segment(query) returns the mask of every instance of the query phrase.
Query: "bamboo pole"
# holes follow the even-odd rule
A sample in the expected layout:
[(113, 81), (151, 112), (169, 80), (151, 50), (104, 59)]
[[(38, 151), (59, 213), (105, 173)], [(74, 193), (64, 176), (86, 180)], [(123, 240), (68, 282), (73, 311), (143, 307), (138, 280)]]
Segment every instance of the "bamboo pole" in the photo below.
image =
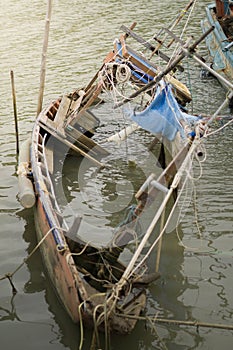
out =
[(43, 48), (41, 65), (40, 82), (40, 87), (38, 100), (37, 113), (38, 116), (42, 109), (43, 99), (44, 89), (45, 83), (46, 63), (47, 50), (48, 46), (49, 32), (51, 18), (52, 6), (52, 0), (48, 0), (47, 6), (47, 10), (45, 28), (44, 39)]
[(15, 89), (14, 78), (14, 73), (11, 69), (10, 73), (11, 79), (12, 93), (13, 101), (14, 119), (15, 124), (16, 142), (16, 150), (17, 156), (19, 153), (19, 142), (18, 127), (17, 114), (16, 97)]
[[(159, 270), (160, 261), (162, 246), (162, 241), (163, 237), (162, 235), (158, 242), (158, 244), (156, 260), (155, 272), (158, 272)], [(165, 217), (166, 207), (165, 207), (162, 213), (160, 221), (160, 231), (161, 233), (164, 228)]]
[(117, 284), (117, 287), (120, 291), (126, 282), (128, 280), (127, 279), (132, 272), (134, 268), (135, 264), (141, 253), (153, 231), (155, 226), (156, 225), (164, 210), (174, 190), (178, 184), (179, 180), (179, 175), (176, 174), (175, 178), (173, 181), (173, 183), (165, 197), (160, 207), (156, 213), (148, 228), (139, 245), (132, 258), (126, 268), (120, 280)]
[(195, 60), (199, 65), (203, 67), (219, 80), (224, 84), (230, 89), (233, 90), (233, 83), (229, 81), (217, 72), (210, 67), (204, 62), (193, 52), (193, 53), (191, 52), (183, 46), (181, 46), (181, 50), (185, 53), (186, 56), (189, 56)]
[(163, 323), (176, 325), (193, 326), (198, 328), (199, 327), (213, 328), (220, 329), (229, 330), (233, 330), (233, 325), (221, 324), (204, 322), (194, 321), (177, 320), (171, 319), (162, 318), (158, 318), (155, 316), (139, 316), (127, 314), (118, 314), (117, 312), (116, 316), (131, 319), (143, 320), (144, 321), (151, 320), (151, 322), (156, 323)]
[[(173, 192), (177, 187), (185, 170), (187, 163), (190, 159), (190, 155), (196, 150), (197, 145), (194, 141), (190, 148), (189, 153), (184, 160), (181, 166), (177, 172), (168, 191), (164, 197), (163, 201), (147, 229), (147, 230), (135, 252), (132, 258), (128, 264), (124, 272), (119, 281), (116, 285), (116, 290), (115, 288), (116, 295), (120, 291), (126, 282), (130, 275), (132, 275), (136, 270), (135, 264), (153, 231), (155, 226), (160, 218)], [(162, 236), (173, 213), (174, 208), (170, 213), (165, 225), (164, 224), (162, 230), (157, 238), (150, 248), (154, 247)], [(142, 263), (143, 259), (139, 262)]]

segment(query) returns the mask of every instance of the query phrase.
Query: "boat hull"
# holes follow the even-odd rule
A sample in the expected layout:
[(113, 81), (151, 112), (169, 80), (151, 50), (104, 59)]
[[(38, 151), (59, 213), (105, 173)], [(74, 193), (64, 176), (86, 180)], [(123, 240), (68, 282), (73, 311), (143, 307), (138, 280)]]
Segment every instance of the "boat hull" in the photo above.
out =
[(70, 253), (67, 247), (64, 251), (59, 251), (53, 237), (51, 228), (48, 220), (48, 216), (40, 200), (38, 198), (34, 211), (34, 215), (38, 242), (45, 238), (40, 246), (41, 255), (49, 277), (56, 293), (65, 309), (73, 321), (73, 322), (78, 323), (80, 318), (78, 309), (80, 304), (80, 302), (77, 291), (76, 283), (74, 276), (75, 271), (72, 265), (67, 263)]
[[(229, 45), (229, 40), (225, 34), (219, 22), (215, 12), (215, 4), (211, 4), (206, 7), (206, 17), (201, 23), (202, 29), (204, 33), (210, 26), (214, 26), (214, 30), (206, 37), (206, 45), (211, 57), (212, 61), (212, 68), (219, 74), (231, 82), (233, 79), (233, 47), (228, 49)], [(227, 85), (221, 80), (218, 81), (227, 89), (228, 89)]]
[[(45, 269), (57, 295), (65, 309), (75, 324), (81, 322), (87, 327), (92, 328), (94, 327), (101, 331), (105, 332), (107, 327), (108, 332), (114, 332), (122, 334), (129, 334), (134, 328), (138, 317), (145, 306), (146, 300), (145, 291), (144, 287), (140, 288), (133, 288), (133, 291), (127, 291), (117, 298), (108, 300), (108, 292), (101, 293), (90, 285), (85, 279), (86, 272), (81, 264), (78, 266), (73, 257), (76, 253), (73, 245), (78, 244), (71, 240), (67, 232), (68, 228), (66, 226), (57, 202), (53, 183), (50, 176), (54, 169), (54, 163), (59, 162), (60, 147), (58, 147), (56, 136), (49, 134), (46, 126), (41, 122), (45, 120), (44, 113), (48, 113), (53, 107), (53, 103), (50, 108), (41, 113), (35, 124), (32, 135), (30, 158), (33, 175), (36, 203), (34, 207), (34, 213), (36, 233)], [(97, 318), (94, 320), (93, 315)]]

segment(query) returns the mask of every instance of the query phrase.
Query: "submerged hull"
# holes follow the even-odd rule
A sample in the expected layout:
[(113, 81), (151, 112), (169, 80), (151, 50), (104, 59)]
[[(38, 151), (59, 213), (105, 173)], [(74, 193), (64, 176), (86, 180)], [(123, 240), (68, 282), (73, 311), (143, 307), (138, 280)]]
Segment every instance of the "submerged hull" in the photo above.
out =
[[(54, 289), (54, 291), (64, 308), (74, 323), (83, 322), (87, 328), (94, 328), (93, 317), (95, 307), (102, 304), (104, 305), (105, 299), (100, 297), (96, 300), (93, 295), (98, 293), (94, 289), (86, 284), (81, 278), (77, 270), (69, 248), (66, 246), (64, 251), (59, 250), (57, 245), (51, 232), (51, 228), (49, 224), (47, 214), (40, 200), (38, 200), (34, 210), (36, 231), (38, 242), (44, 239), (43, 243), (40, 245), (40, 249), (45, 268)], [(145, 293), (138, 294), (133, 302), (128, 305), (124, 310), (125, 314), (119, 312), (117, 316), (114, 313), (107, 318), (108, 325), (107, 326), (108, 331), (121, 334), (129, 334), (135, 327), (137, 319), (145, 305), (146, 299)], [(105, 322), (98, 324), (98, 330), (105, 331)], [(133, 319), (125, 317), (126, 315), (131, 315)], [(84, 312), (84, 303), (88, 304)], [(103, 311), (102, 307), (100, 310)]]
[(35, 207), (34, 212), (35, 224), (38, 242), (39, 242), (45, 237), (48, 232), (50, 232), (44, 241), (40, 246), (41, 254), (49, 277), (56, 293), (73, 322), (78, 323), (80, 319), (78, 310), (80, 302), (76, 285), (75, 276), (76, 272), (74, 267), (74, 263), (71, 256), (69, 256), (69, 252), (66, 248), (63, 253), (58, 253), (57, 246), (51, 232), (51, 228), (48, 221), (47, 214), (40, 199), (39, 199)]
[[(133, 287), (133, 293), (129, 292), (123, 293), (115, 299), (108, 300), (109, 289), (106, 293), (96, 289), (84, 279), (91, 274), (87, 273), (82, 265), (82, 258), (79, 266), (72, 256), (76, 254), (73, 249), (78, 249), (75, 243), (67, 235), (68, 228), (64, 224), (64, 220), (58, 206), (56, 199), (50, 174), (53, 170), (53, 157), (62, 154), (60, 147), (62, 146), (59, 140), (55, 136), (48, 133), (47, 126), (42, 123), (50, 114), (51, 119), (50, 128), (55, 118), (57, 111), (53, 112), (56, 101), (40, 114), (35, 124), (32, 135), (31, 150), (31, 158), (30, 160), (33, 173), (34, 185), (36, 197), (36, 203), (34, 207), (34, 212), (36, 232), (45, 268), (54, 288), (55, 292), (64, 308), (75, 323), (81, 322), (90, 328), (95, 328), (101, 331), (115, 332), (122, 334), (127, 334), (131, 332), (135, 326), (138, 317), (145, 306), (146, 299), (144, 287), (138, 289)], [(90, 248), (97, 253), (96, 248)], [(93, 319), (95, 314), (96, 320)]]
[[(170, 215), (156, 239), (152, 239), (152, 235), (164, 213), (169, 200), (176, 197), (178, 189), (182, 182), (185, 167), (190, 168), (190, 157), (195, 151), (200, 138), (205, 129), (198, 117), (190, 116), (181, 110), (179, 103), (183, 106), (191, 100), (190, 91), (175, 79), (167, 78), (167, 74), (171, 72), (186, 55), (181, 51), (172, 64), (159, 74), (148, 60), (125, 45), (126, 36), (121, 36), (121, 48), (115, 49), (106, 57), (102, 67), (86, 87), (59, 98), (43, 110), (37, 118), (33, 129), (30, 150), (30, 160), (26, 159), (28, 167), (22, 169), (22, 177), (27, 178), (30, 165), (36, 202), (34, 207), (36, 232), (44, 264), (55, 291), (72, 320), (106, 333), (112, 332), (127, 334), (133, 330), (146, 304), (146, 290), (149, 284), (155, 281), (160, 275), (158, 271), (161, 245), (157, 250), (156, 272), (152, 272), (147, 264), (147, 260), (156, 245), (160, 241), (168, 223)], [(81, 237), (79, 233), (82, 218), (80, 212), (76, 213), (71, 227), (69, 227), (58, 203), (60, 185), (63, 186), (63, 167), (67, 154), (75, 153), (88, 159), (87, 172), (95, 165), (95, 171), (105, 165), (99, 161), (103, 157), (109, 155), (108, 144), (110, 137), (97, 142), (90, 138), (99, 124), (97, 119), (89, 110), (99, 99), (101, 92), (108, 94), (117, 91), (120, 86), (121, 103), (115, 103), (111, 112), (128, 101), (135, 99), (135, 105), (131, 110), (130, 123), (135, 118), (137, 125), (148, 131), (153, 137), (148, 154), (153, 157), (151, 174), (146, 174), (146, 180), (139, 178), (141, 186), (134, 196), (137, 204), (130, 206), (131, 210), (123, 222), (111, 228), (112, 238), (103, 246), (95, 246), (86, 234), (88, 229), (84, 226)], [(167, 142), (171, 146), (170, 153), (172, 161), (167, 163), (164, 148)], [(161, 149), (158, 160), (151, 151), (157, 143)], [(142, 215), (145, 214), (146, 228), (138, 232)], [(125, 99), (125, 88), (132, 88), (133, 93)], [(159, 162), (159, 176), (156, 181), (155, 168)], [(151, 224), (147, 216), (147, 210), (151, 210), (152, 214)], [(126, 247), (129, 251), (129, 256), (121, 258)], [(192, 43), (192, 51), (200, 41)], [(175, 99), (173, 90), (179, 90)], [(75, 169), (79, 162), (73, 161)], [(125, 113), (122, 123), (125, 127)], [(169, 83), (162, 81), (165, 76)], [(141, 42), (140, 38), (136, 36), (137, 41)], [(197, 143), (193, 143), (197, 135)]]

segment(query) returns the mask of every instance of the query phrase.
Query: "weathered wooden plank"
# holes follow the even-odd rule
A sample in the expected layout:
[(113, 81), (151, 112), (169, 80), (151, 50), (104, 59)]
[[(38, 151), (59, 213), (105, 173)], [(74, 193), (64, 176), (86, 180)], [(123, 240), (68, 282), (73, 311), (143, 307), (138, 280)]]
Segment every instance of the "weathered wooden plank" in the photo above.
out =
[(67, 139), (63, 136), (65, 135), (60, 134), (58, 130), (53, 129), (47, 125), (42, 124), (44, 123), (39, 122), (39, 125), (47, 132), (58, 140), (66, 145), (77, 153), (80, 154), (88, 159), (101, 168), (104, 167), (104, 164), (100, 162), (96, 159), (91, 156), (86, 152), (80, 148), (75, 145)]

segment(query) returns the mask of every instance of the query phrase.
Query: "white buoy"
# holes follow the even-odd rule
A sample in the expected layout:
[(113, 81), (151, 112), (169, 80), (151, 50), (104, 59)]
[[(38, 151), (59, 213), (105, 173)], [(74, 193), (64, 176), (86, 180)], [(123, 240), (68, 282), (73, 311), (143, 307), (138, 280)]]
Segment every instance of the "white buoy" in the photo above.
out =
[(35, 195), (32, 182), (28, 177), (29, 170), (30, 154), (30, 147), (31, 141), (32, 140), (28, 139), (21, 145), (19, 155), (19, 161), (17, 174), (18, 176), (18, 182), (19, 190), (18, 194), (21, 205), (25, 208), (30, 208), (34, 206), (35, 202)]
[(140, 129), (140, 126), (138, 124), (134, 123), (132, 123), (132, 124), (126, 127), (120, 131), (104, 140), (104, 142), (114, 142), (119, 143), (125, 140), (130, 134), (139, 129)]

